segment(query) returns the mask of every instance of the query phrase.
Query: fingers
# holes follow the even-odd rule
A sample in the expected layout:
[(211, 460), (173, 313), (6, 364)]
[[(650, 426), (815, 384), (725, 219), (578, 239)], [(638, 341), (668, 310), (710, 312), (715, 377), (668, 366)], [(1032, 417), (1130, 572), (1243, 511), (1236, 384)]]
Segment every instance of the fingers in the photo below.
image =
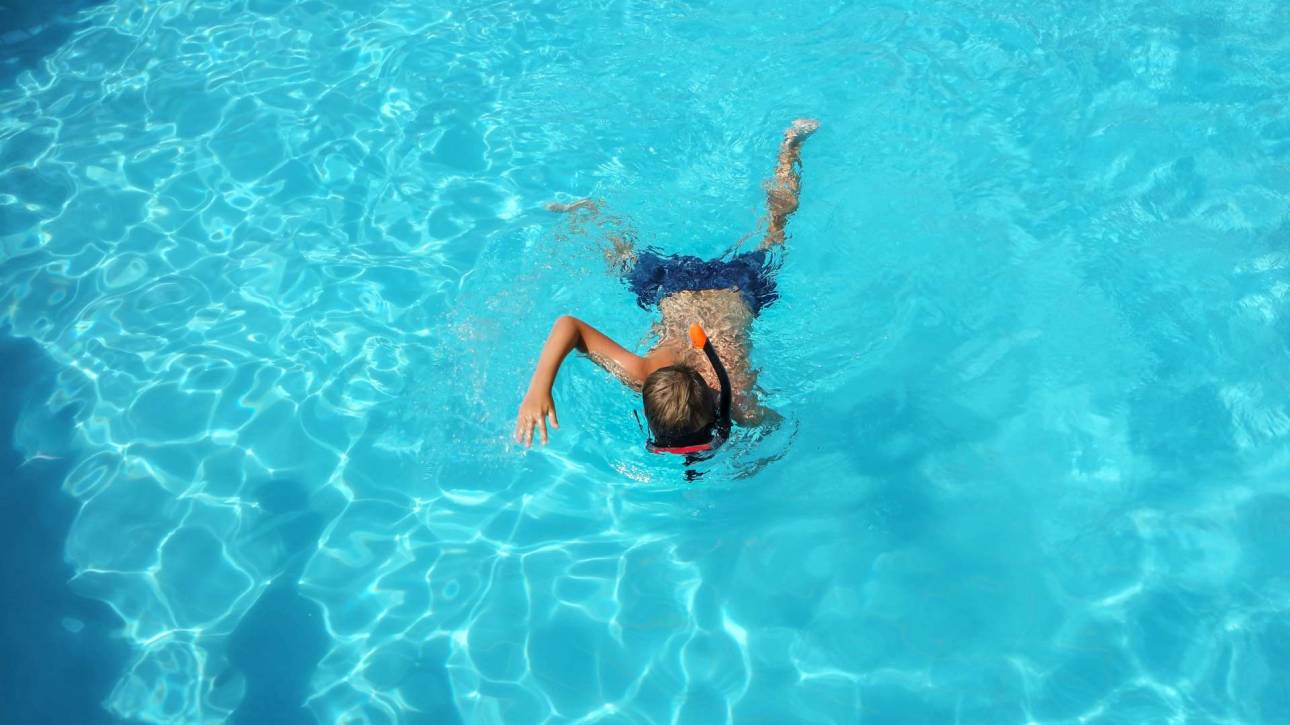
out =
[(540, 440), (544, 446), (549, 442), (548, 421), (552, 429), (558, 429), (559, 425), (555, 410), (553, 408), (535, 417), (522, 414), (518, 418), (514, 434), (515, 442), (523, 444), (526, 448), (531, 446), (535, 431), (540, 427)]
[(545, 418), (529, 418), (521, 418), (517, 425), (514, 435), (516, 443), (523, 444), (526, 448), (531, 447), (535, 430), (540, 424), (541, 428), (540, 438), (543, 445), (547, 445), (548, 437)]
[(514, 434), (514, 438), (517, 444), (522, 444), (528, 448), (531, 444), (534, 421), (530, 418), (522, 415), (518, 419)]

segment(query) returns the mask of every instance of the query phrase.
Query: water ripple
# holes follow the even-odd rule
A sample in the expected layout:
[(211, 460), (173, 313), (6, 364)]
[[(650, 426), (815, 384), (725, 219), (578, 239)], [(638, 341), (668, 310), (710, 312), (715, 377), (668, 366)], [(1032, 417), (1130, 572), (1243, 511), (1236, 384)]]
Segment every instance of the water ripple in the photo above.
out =
[[(121, 617), (133, 659), (105, 705), (120, 719), (154, 722), (293, 717), (298, 704), (322, 722), (1010, 722), (1285, 721), (1289, 597), (1284, 575), (1289, 413), (1283, 400), (1287, 289), (1287, 15), (1278, 3), (1112, 7), (952, 4), (555, 5), (293, 2), (121, 3), (86, 9), (68, 42), (0, 90), (0, 322), (37, 341), (65, 368), (50, 407), (77, 404), (78, 456), (63, 485), (81, 506), (65, 546), (77, 592), (108, 602)], [(641, 240), (695, 254), (718, 254), (754, 229), (778, 131), (804, 113), (825, 120), (805, 157), (806, 187), (780, 283), (784, 298), (758, 321), (756, 344), (768, 401), (787, 416), (780, 428), (740, 435), (694, 484), (638, 448), (633, 398), (591, 367), (572, 363), (556, 386), (563, 426), (552, 447), (525, 455), (505, 442), (511, 413), (550, 318), (583, 313), (620, 340), (639, 341), (650, 320), (602, 270), (603, 230), (565, 228), (541, 209), (550, 198), (601, 196)], [(273, 710), (262, 651), (290, 660), (287, 710)], [(17, 432), (21, 449), (38, 456), (50, 434), (32, 423)]]

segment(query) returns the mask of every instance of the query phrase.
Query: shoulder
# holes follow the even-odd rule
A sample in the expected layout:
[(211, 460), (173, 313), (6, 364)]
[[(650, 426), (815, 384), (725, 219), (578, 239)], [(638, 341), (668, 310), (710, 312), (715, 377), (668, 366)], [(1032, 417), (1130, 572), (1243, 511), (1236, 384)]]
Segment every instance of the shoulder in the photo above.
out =
[(659, 369), (684, 362), (677, 347), (664, 341), (659, 344), (649, 351), (643, 359), (644, 363), (643, 372), (645, 377)]

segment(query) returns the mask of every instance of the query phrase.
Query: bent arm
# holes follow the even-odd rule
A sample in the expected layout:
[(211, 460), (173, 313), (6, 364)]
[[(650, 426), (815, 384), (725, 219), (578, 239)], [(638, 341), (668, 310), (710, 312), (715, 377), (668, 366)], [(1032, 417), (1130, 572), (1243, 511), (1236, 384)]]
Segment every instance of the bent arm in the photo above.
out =
[(572, 316), (561, 316), (555, 323), (543, 348), (525, 397), (520, 406), (514, 436), (516, 441), (530, 446), (535, 431), (539, 432), (541, 442), (545, 445), (548, 439), (547, 422), (554, 428), (559, 427), (551, 391), (556, 376), (562, 363), (570, 351), (575, 348), (591, 356), (594, 360), (614, 373), (627, 384), (639, 387), (648, 371), (646, 361), (628, 351), (594, 328)]
[(575, 348), (589, 356), (629, 385), (639, 388), (647, 374), (645, 359), (630, 352), (590, 325), (574, 317), (565, 315), (557, 319), (543, 348), (529, 386), (529, 391), (550, 391), (560, 367), (569, 352)]

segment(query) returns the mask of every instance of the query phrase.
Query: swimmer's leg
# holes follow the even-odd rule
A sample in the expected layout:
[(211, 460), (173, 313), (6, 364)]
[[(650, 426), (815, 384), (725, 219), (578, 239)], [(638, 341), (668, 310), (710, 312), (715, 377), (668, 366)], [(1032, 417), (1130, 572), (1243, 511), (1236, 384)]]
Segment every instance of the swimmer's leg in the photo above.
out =
[(759, 249), (767, 249), (783, 243), (785, 239), (784, 231), (789, 215), (797, 209), (800, 189), (800, 148), (803, 141), (819, 128), (819, 121), (803, 118), (795, 120), (785, 132), (779, 151), (774, 177), (766, 182), (768, 218), (768, 229)]
[(604, 249), (604, 256), (612, 271), (618, 274), (624, 274), (632, 268), (636, 259), (635, 245), (636, 233), (629, 222), (615, 215), (600, 218), (601, 201), (585, 198), (568, 204), (550, 202), (545, 206), (549, 211), (570, 214), (572, 230), (577, 233), (583, 232), (582, 220), (590, 221), (605, 232), (605, 236), (610, 245)]

